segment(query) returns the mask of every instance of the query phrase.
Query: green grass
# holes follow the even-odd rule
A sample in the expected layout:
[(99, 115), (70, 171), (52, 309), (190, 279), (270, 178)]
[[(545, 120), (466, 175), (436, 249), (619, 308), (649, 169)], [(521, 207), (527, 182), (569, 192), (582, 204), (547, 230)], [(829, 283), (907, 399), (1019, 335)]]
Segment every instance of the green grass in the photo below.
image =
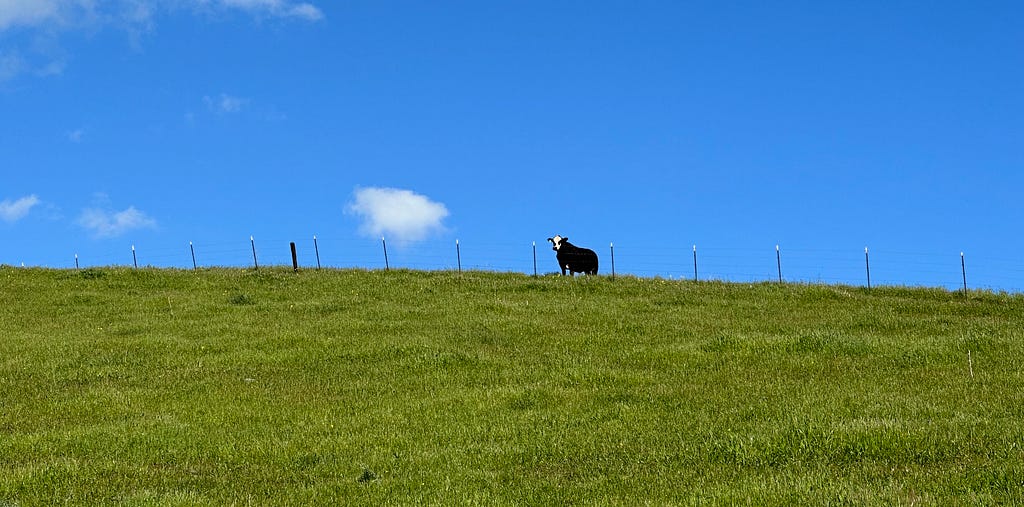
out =
[(471, 504), (894, 505), (1013, 504), (1024, 495), (1024, 296), (928, 289), (664, 281), (659, 279), (531, 277), (519, 274), (341, 270), (314, 271), (217, 269), (198, 271), (108, 268), (73, 271), (0, 267), (0, 505), (104, 504), (145, 505)]

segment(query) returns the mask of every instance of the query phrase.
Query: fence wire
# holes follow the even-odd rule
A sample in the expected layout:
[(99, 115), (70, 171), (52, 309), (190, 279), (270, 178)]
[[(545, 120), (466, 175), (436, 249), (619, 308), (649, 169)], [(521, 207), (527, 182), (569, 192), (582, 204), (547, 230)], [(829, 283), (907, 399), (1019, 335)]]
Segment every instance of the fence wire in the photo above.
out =
[[(963, 288), (965, 275), (968, 287), (1009, 292), (1024, 292), (1024, 263), (1008, 257), (965, 256), (963, 269), (959, 252), (934, 253), (870, 248), (867, 257), (863, 249), (840, 250), (820, 248), (806, 249), (769, 246), (760, 249), (702, 247), (690, 248), (615, 242), (595, 250), (600, 258), (600, 274), (611, 275), (613, 255), (615, 274), (669, 279), (744, 282), (782, 281), (867, 286), (869, 273), (871, 286), (935, 286), (956, 289)], [(560, 272), (548, 242), (481, 242), (436, 240), (410, 244), (389, 241), (317, 236), (295, 242), (298, 263), (302, 269), (333, 268), (443, 270), (475, 270), (546, 275)], [(133, 245), (136, 249), (105, 247), (91, 253), (93, 258), (76, 258), (73, 267), (120, 265), (183, 268), (292, 266), (289, 238), (269, 237), (230, 241), (198, 241), (176, 245)]]

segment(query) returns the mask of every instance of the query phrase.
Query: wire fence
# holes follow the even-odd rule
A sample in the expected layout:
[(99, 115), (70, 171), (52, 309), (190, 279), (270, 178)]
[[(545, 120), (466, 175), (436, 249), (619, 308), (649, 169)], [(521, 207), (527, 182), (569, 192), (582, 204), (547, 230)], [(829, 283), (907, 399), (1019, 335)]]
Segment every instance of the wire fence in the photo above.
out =
[[(969, 258), (961, 252), (931, 253), (880, 249), (789, 249), (782, 245), (771, 245), (761, 249), (703, 247), (694, 244), (691, 248), (610, 242), (605, 249), (593, 248), (600, 256), (600, 274), (612, 276), (627, 275), (666, 279), (741, 282), (773, 281), (861, 286), (916, 286), (941, 287), (953, 290), (979, 289), (1024, 293), (1024, 266), (1017, 259), (992, 257)], [(381, 239), (376, 241), (314, 236), (309, 239), (297, 241), (281, 238), (248, 238), (236, 241), (184, 242), (178, 246), (158, 245), (133, 245), (129, 248), (103, 250), (90, 253), (97, 258), (84, 259), (75, 254), (73, 267), (119, 265), (181, 268), (294, 266), (290, 245), (295, 242), (294, 265), (302, 269), (334, 268), (444, 270), (475, 270), (546, 275), (560, 272), (548, 242), (533, 241), (490, 243), (435, 240), (408, 245)]]

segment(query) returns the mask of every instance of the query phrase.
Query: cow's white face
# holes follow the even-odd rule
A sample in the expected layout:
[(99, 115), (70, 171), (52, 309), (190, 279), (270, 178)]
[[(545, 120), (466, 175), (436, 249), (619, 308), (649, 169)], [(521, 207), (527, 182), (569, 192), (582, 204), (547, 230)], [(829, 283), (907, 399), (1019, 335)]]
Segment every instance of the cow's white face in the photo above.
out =
[(558, 235), (548, 239), (548, 241), (552, 242), (553, 247), (552, 248), (553, 250), (558, 251), (562, 245), (563, 240), (564, 242), (568, 238), (564, 238)]

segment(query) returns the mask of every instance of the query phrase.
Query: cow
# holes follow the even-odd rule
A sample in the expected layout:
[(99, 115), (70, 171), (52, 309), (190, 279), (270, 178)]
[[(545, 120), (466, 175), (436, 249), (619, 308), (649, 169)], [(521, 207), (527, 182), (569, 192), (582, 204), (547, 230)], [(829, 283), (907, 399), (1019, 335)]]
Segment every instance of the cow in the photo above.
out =
[(578, 247), (568, 242), (568, 238), (557, 235), (546, 240), (552, 243), (552, 248), (556, 253), (556, 258), (558, 262), (563, 276), (568, 272), (570, 277), (577, 272), (591, 275), (596, 275), (598, 271), (598, 256), (593, 250)]

